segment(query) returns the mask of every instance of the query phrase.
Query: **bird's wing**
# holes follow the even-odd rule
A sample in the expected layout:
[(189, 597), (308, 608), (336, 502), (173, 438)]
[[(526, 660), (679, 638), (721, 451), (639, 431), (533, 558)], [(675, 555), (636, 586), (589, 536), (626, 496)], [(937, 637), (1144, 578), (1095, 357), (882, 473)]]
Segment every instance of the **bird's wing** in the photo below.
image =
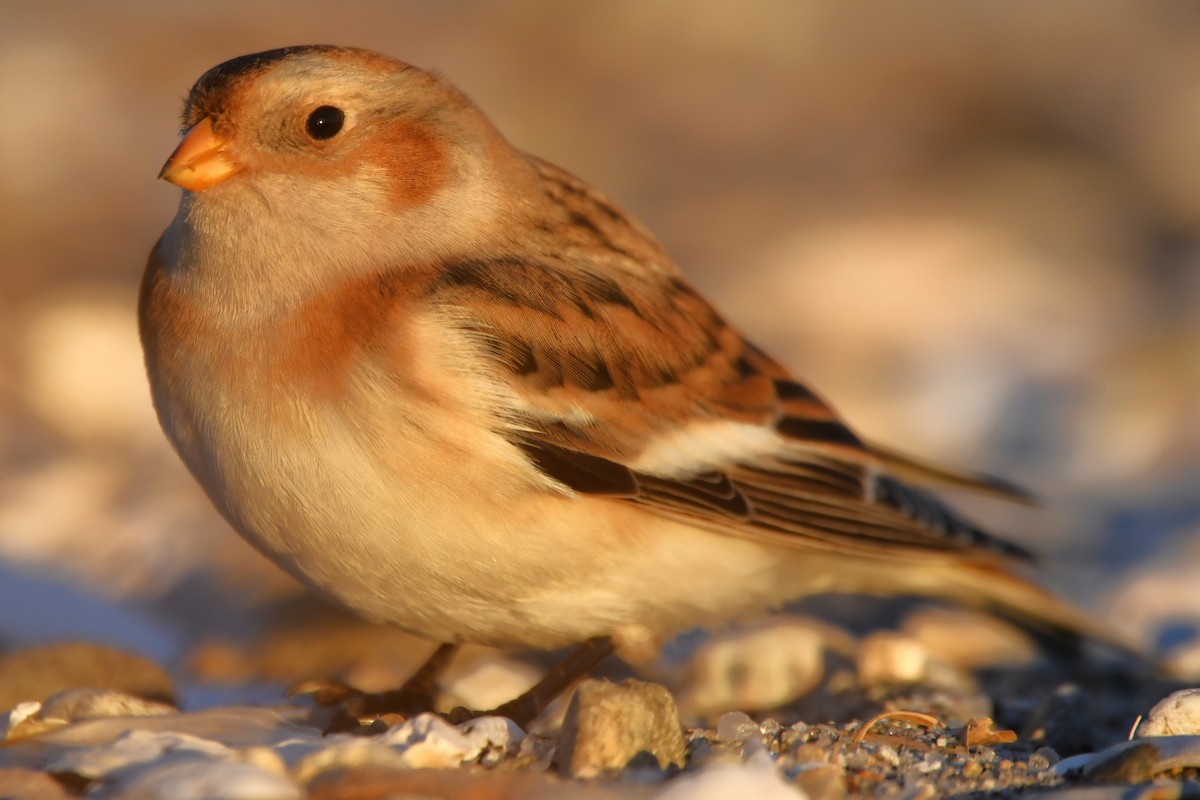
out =
[(470, 331), (512, 403), (503, 412), (505, 432), (546, 475), (578, 493), (624, 499), (656, 512), (726, 533), (846, 551), (901, 553), (954, 553), (985, 561), (1029, 557), (1025, 551), (980, 530), (929, 494), (891, 477), (882, 458), (853, 433), (823, 400), (790, 377), (781, 366), (731, 328), (711, 306), (671, 270), (597, 268), (585, 262), (565, 265), (524, 256), (450, 262), (428, 288), (427, 301)]

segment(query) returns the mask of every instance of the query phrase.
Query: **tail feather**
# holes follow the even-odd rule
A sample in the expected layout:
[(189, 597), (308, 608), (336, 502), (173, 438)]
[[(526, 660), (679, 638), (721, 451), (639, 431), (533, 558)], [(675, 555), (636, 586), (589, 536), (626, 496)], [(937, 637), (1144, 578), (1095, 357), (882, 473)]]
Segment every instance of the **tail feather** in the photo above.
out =
[(887, 470), (899, 479), (917, 484), (958, 488), (964, 489), (1009, 501), (1032, 506), (1038, 505), (1038, 500), (1032, 493), (1017, 484), (995, 476), (977, 473), (955, 471), (921, 460), (873, 442), (868, 445), (872, 453), (880, 458)]
[(1073, 653), (1081, 652), (1090, 644), (1119, 657), (1152, 666), (1156, 671), (1162, 669), (1143, 648), (1100, 622), (1073, 604), (1023, 577), (1001, 567), (980, 563), (961, 564), (950, 579), (956, 583), (953, 593), (956, 599), (1007, 619), (1034, 634), (1045, 643)]

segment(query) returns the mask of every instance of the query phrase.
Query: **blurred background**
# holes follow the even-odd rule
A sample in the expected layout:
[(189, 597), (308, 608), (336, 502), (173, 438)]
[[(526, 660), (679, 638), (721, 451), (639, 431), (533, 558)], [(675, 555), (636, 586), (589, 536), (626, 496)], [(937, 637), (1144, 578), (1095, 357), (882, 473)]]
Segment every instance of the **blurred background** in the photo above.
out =
[(181, 98), (203, 70), (236, 55), (289, 44), (324, 42), (364, 46), (443, 72), (475, 99), (517, 145), (559, 163), (599, 186), (657, 233), (696, 284), (740, 326), (834, 403), (863, 435), (927, 458), (1002, 474), (1038, 493), (1043, 509), (963, 502), (989, 525), (1043, 554), (1042, 579), (1128, 633), (1160, 649), (1190, 641), (1200, 614), (1200, 237), (1200, 7), (1186, 2), (925, 3), (920, 5), (781, 0), (572, 3), (543, 0), (433, 2), (271, 2), (113, 0), (103, 4), (9, 3), (0, 43), (0, 648), (75, 636), (113, 643), (202, 675), (237, 678), (336, 669), (336, 656), (313, 646), (364, 638), (386, 667), (415, 646), (406, 637), (353, 625), (300, 599), (302, 592), (229, 531), (170, 452), (153, 418), (136, 338), (135, 294), (147, 251), (173, 214), (180, 190), (154, 179), (177, 139)]

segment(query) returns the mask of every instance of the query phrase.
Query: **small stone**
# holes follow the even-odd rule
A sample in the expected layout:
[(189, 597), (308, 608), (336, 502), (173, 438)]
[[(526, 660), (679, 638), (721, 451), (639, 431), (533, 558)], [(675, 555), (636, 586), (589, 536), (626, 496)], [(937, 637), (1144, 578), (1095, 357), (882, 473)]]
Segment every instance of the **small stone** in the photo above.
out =
[(21, 702), (42, 700), (56, 693), (71, 689), (87, 688), (108, 689), (163, 703), (173, 703), (172, 682), (168, 674), (159, 666), (143, 658), (113, 648), (87, 643), (60, 643), (15, 651), (0, 658), (0, 709), (9, 709)]
[(226, 758), (232, 753), (231, 749), (221, 743), (188, 734), (142, 730), (131, 730), (105, 745), (67, 750), (45, 765), (46, 771), (54, 773), (70, 773), (89, 779), (98, 778), (120, 769), (157, 760), (168, 754), (185, 754), (212, 759)]
[(1031, 770), (1042, 771), (1056, 766), (1062, 759), (1057, 752), (1051, 748), (1047, 747), (1042, 747), (1035, 751), (1030, 757), (1028, 763)]
[(947, 761), (946, 757), (943, 753), (936, 751), (930, 751), (924, 757), (916, 766), (917, 770), (923, 773), (931, 773), (941, 771), (946, 765)]
[(1190, 688), (1175, 692), (1156, 704), (1137, 727), (1136, 736), (1140, 738), (1159, 736), (1194, 734), (1200, 733), (1200, 688)]
[(45, 721), (75, 722), (109, 717), (152, 716), (176, 713), (177, 709), (172, 706), (148, 700), (122, 692), (104, 689), (81, 688), (63, 691), (49, 697), (42, 704), (40, 716)]
[(20, 767), (0, 767), (0, 796), (7, 800), (67, 800), (76, 796), (66, 791), (63, 785), (46, 773)]
[(1160, 757), (1160, 752), (1151, 742), (1141, 741), (1135, 744), (1123, 746), (1110, 752), (1101, 753), (1084, 767), (1082, 777), (1089, 782), (1118, 783), (1138, 783), (1146, 781), (1155, 773)]
[(1031, 638), (1017, 627), (993, 615), (970, 609), (924, 606), (910, 614), (903, 620), (902, 631), (919, 642), (940, 661), (963, 669), (975, 669), (988, 666), (1026, 664), (1037, 658), (1037, 648)]
[(827, 748), (815, 743), (805, 743), (796, 747), (793, 753), (793, 759), (797, 764), (802, 765), (824, 763), (828, 763), (830, 759), (830, 752)]
[(224, 800), (302, 800), (304, 793), (300, 786), (286, 776), (262, 769), (252, 764), (208, 759), (190, 759), (182, 761), (169, 761), (154, 764), (128, 774), (124, 774), (105, 786), (108, 796), (134, 798), (141, 800), (208, 800), (215, 797)]
[(832, 764), (809, 764), (800, 768), (794, 775), (797, 785), (812, 800), (840, 800), (846, 796), (846, 787), (845, 772), (843, 768)]
[(590, 800), (651, 800), (653, 789), (622, 783), (614, 788), (594, 784), (578, 789), (554, 775), (535, 771), (508, 772), (504, 771), (434, 770), (399, 770), (367, 766), (326, 771), (313, 779), (307, 786), (309, 800), (429, 800), (436, 798), (460, 800), (515, 800), (519, 798), (546, 800), (553, 798), (576, 798)]
[(856, 654), (856, 668), (859, 682), (865, 686), (913, 683), (925, 676), (929, 659), (928, 653), (920, 641), (905, 634), (887, 631), (875, 631), (863, 639)]
[(930, 800), (939, 794), (937, 787), (933, 784), (928, 782), (921, 782), (908, 789), (900, 795), (900, 800)]
[(459, 652), (439, 683), (439, 688), (442, 695), (438, 708), (452, 708), (457, 706), (480, 709), (494, 708), (504, 702), (520, 695), (537, 683), (543, 672), (535, 664), (525, 663), (488, 648), (466, 647)]
[(489, 752), (497, 752), (501, 754), (518, 751), (525, 736), (524, 731), (509, 718), (497, 716), (486, 716), (471, 720), (458, 726), (458, 730), (465, 736), (471, 748), (466, 760), (474, 760)]
[(1080, 753), (1060, 760), (1053, 768), (1056, 776), (1063, 777), (1073, 777), (1096, 758), (1096, 754), (1092, 753)]
[(437, 715), (424, 713), (409, 720), (402, 725), (389, 731), (380, 737), (380, 741), (393, 746), (401, 751), (403, 764), (411, 768), (454, 768), (478, 755), (483, 747), (479, 741), (474, 742), (461, 731)]
[(800, 789), (784, 780), (772, 766), (769, 760), (755, 759), (749, 762), (719, 762), (701, 771), (686, 774), (671, 781), (654, 800), (728, 800), (732, 798), (754, 798), (758, 800), (804, 800), (805, 795)]
[(375, 736), (358, 739), (342, 739), (342, 743), (314, 750), (302, 756), (292, 765), (291, 774), (299, 783), (306, 783), (327, 772), (364, 769), (381, 770), (407, 770), (413, 768), (398, 749), (379, 744)]
[(26, 701), (18, 704), (0, 716), (0, 741), (6, 741), (13, 738), (30, 735), (43, 729), (39, 713), (43, 704), (36, 701)]
[(641, 753), (649, 753), (663, 770), (672, 765), (683, 768), (686, 750), (674, 700), (663, 686), (631, 679), (620, 684), (588, 679), (580, 684), (572, 696), (564, 721), (559, 746), (553, 759), (559, 771), (574, 777), (591, 778), (603, 772), (621, 770)]
[(772, 738), (779, 737), (784, 729), (783, 725), (779, 720), (772, 718), (768, 718), (761, 723), (759, 730), (760, 734), (765, 737)]
[(815, 626), (799, 620), (788, 620), (766, 628), (725, 634), (702, 647), (690, 660), (685, 688), (681, 693), (681, 704), (689, 714), (703, 716), (734, 709), (755, 711), (776, 708), (803, 696), (819, 684), (824, 673), (826, 637)]
[[(1144, 738), (1120, 743), (1090, 756), (1080, 771), (1082, 779), (1094, 782), (1138, 782), (1167, 772), (1200, 769), (1200, 735), (1178, 735)], [(1061, 774), (1065, 766), (1075, 759), (1065, 759), (1055, 768)]]
[(748, 714), (738, 711), (732, 711), (723, 715), (719, 720), (716, 728), (718, 737), (723, 743), (730, 744), (740, 743), (746, 740), (751, 736), (757, 736), (760, 732), (760, 727)]
[(889, 767), (894, 768), (899, 767), (900, 763), (900, 758), (896, 749), (888, 745), (880, 745), (875, 750), (875, 757), (878, 762)]

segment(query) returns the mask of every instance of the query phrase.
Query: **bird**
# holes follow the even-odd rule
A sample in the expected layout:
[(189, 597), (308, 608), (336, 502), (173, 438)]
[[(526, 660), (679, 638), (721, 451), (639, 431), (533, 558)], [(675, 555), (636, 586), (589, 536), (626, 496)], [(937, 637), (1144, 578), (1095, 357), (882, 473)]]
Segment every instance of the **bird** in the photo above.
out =
[(1000, 479), (954, 473), (875, 445), (854, 432), (829, 403), (741, 333), (692, 286), (655, 236), (600, 191), (567, 171), (513, 146), (469, 98), (440, 75), (362, 48), (306, 44), (232, 58), (202, 74), (185, 98), (182, 139), (159, 176), (183, 189), (177, 212), (150, 253), (139, 294), (139, 324), (153, 404), (166, 436), (218, 511), (248, 542), (317, 593), (373, 621), (389, 623), (440, 645), (429, 661), (391, 700), (426, 703), (455, 647), (464, 643), (548, 649), (578, 645), (570, 660), (499, 711), (529, 718), (609, 654), (825, 592), (926, 596), (989, 609), (1066, 636), (1104, 637), (1087, 615), (1024, 575), (1031, 554), (963, 517), (933, 492), (946, 483), (1019, 498), (1021, 491)]

